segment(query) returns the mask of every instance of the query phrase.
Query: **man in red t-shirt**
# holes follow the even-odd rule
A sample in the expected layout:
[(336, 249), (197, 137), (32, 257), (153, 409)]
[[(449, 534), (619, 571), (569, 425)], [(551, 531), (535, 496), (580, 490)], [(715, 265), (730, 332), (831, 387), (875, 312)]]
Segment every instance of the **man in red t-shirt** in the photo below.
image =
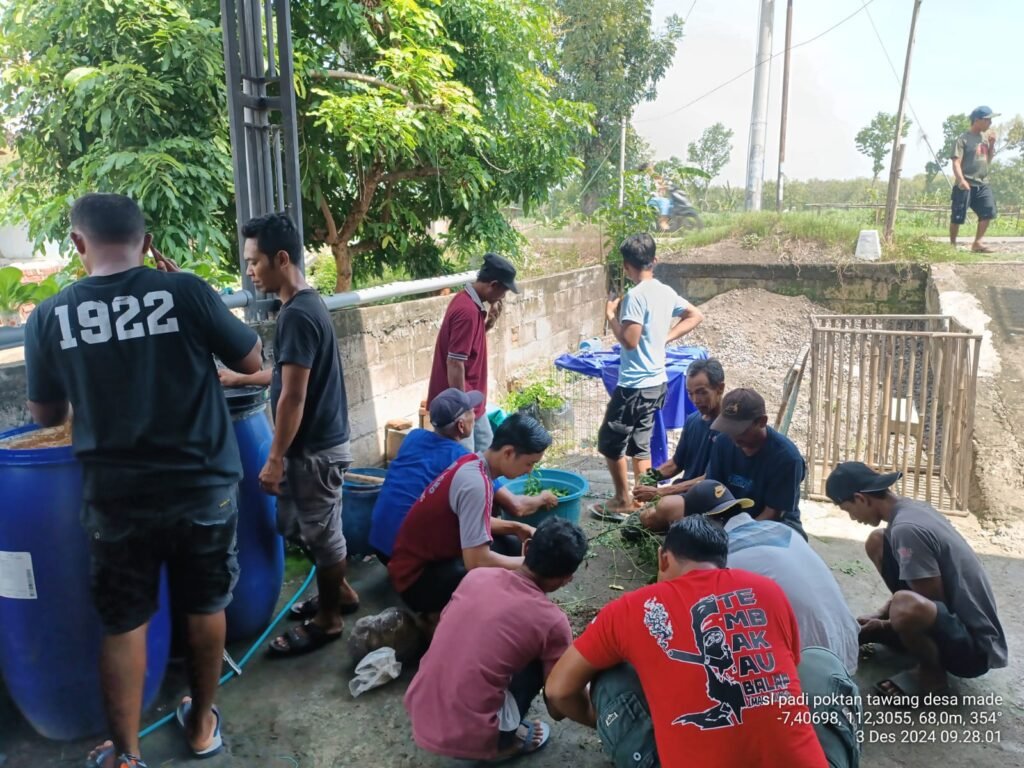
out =
[[(684, 518), (671, 526), (659, 554), (659, 583), (638, 590), (607, 605), (558, 663), (545, 684), (549, 710), (597, 728), (616, 765), (637, 764), (637, 754), (651, 766), (657, 760), (666, 768), (700, 763), (701, 768), (826, 768), (827, 762), (810, 721), (797, 675), (800, 647), (796, 619), (782, 591), (772, 580), (748, 572), (725, 568), (729, 542), (723, 530), (701, 516)], [(658, 756), (636, 738), (642, 735), (642, 719), (592, 688), (590, 706), (580, 705), (579, 694), (604, 669), (619, 674), (625, 661), (634, 668), (650, 713)]]
[[(496, 319), (503, 299), (508, 291), (519, 293), (515, 281), (516, 269), (509, 261), (493, 253), (488, 253), (475, 281), (456, 294), (448, 306), (436, 340), (427, 400), (428, 406), (438, 394), (451, 387), (466, 391), (478, 391), (484, 394), (486, 400), (475, 409), (476, 420), (473, 435), (461, 442), (469, 451), (479, 452), (489, 447), (492, 434), (489, 422), (485, 416), (488, 387), (488, 369), (486, 332)], [(490, 316), (483, 302), (491, 304)]]

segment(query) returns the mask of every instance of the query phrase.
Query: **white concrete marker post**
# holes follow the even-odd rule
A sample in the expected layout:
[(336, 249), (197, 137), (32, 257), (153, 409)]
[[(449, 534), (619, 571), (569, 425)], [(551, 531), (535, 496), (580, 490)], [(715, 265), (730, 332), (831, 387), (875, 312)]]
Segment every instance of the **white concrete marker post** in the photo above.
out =
[(861, 260), (870, 261), (879, 261), (881, 257), (881, 249), (879, 233), (877, 230), (862, 230), (859, 234), (855, 252), (855, 256)]

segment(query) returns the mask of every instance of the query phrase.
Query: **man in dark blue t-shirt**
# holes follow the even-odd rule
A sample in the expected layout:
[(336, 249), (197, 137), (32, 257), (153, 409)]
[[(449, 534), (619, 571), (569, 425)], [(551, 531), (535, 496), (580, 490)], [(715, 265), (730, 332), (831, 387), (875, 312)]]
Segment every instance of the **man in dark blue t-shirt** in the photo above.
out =
[(776, 520), (792, 527), (806, 539), (801, 523), (799, 507), (800, 489), (805, 473), (805, 461), (793, 442), (767, 425), (767, 415), (764, 399), (755, 391), (748, 389), (734, 389), (723, 398), (721, 413), (711, 427), (721, 433), (715, 441), (707, 471), (707, 478), (716, 480), (726, 485), (735, 497), (752, 499), (756, 504), (748, 511), (757, 520)]
[[(461, 442), (474, 434), (475, 408), (485, 400), (481, 392), (449, 388), (436, 396), (430, 403), (430, 419), (435, 431), (415, 429), (406, 436), (395, 459), (389, 464), (387, 476), (380, 490), (372, 515), (370, 542), (382, 562), (387, 563), (391, 556), (398, 531), (408, 512), (430, 483), (436, 479), (457, 459), (470, 452)], [(558, 498), (548, 490), (533, 496), (511, 494), (500, 478), (494, 481), (494, 504), (516, 517), (533, 514), (542, 508), (557, 506)]]
[[(226, 608), (237, 576), (235, 489), (243, 471), (226, 401), (218, 385), (214, 354), (233, 370), (250, 373), (261, 367), (261, 345), (257, 334), (232, 315), (214, 291), (198, 277), (182, 272), (152, 246), (142, 212), (133, 200), (118, 194), (86, 194), (71, 209), (71, 237), (88, 275), (37, 306), (26, 324), (25, 357), (30, 412), (37, 423), (52, 427), (64, 422), (73, 407), (73, 449), (83, 469), (83, 521), (91, 546), (90, 589), (104, 632), (101, 650), (101, 681), (112, 738), (91, 752), (90, 766), (141, 766), (138, 732), (145, 677), (147, 625), (158, 606), (161, 572), (165, 570), (175, 603), (187, 614), (191, 694), (178, 707), (178, 719), (195, 756), (211, 756), (222, 748), (220, 717), (214, 705), (224, 646)], [(145, 252), (151, 252), (158, 269), (144, 267)]]
[(718, 417), (725, 388), (725, 373), (720, 361), (714, 358), (693, 361), (687, 369), (685, 384), (689, 398), (696, 408), (696, 412), (687, 417), (681, 437), (672, 458), (651, 473), (655, 480), (660, 481), (680, 475), (673, 483), (662, 485), (637, 485), (633, 492), (634, 499), (641, 502), (657, 501), (656, 506), (647, 508), (636, 514), (637, 521), (649, 530), (664, 531), (675, 521), (684, 517), (683, 494), (704, 478), (716, 432), (711, 427), (713, 421)]
[(315, 650), (341, 637), (343, 627), (342, 614), (357, 611), (360, 599), (346, 579), (347, 548), (342, 529), (341, 507), (344, 473), (351, 463), (346, 393), (335, 331), (329, 313), (318, 292), (307, 284), (300, 267), (303, 246), (293, 222), (284, 214), (271, 214), (248, 221), (242, 229), (247, 272), (257, 289), (278, 294), (283, 303), (276, 319), (273, 368), (251, 377), (221, 376), (224, 385), (270, 384), (275, 428), (269, 455), (258, 479), (264, 491), (277, 497), (278, 525), (285, 538), (301, 545), (317, 565), (318, 595), (296, 606), (292, 616), (307, 620), (270, 643), (269, 652), (275, 655), (295, 655)]

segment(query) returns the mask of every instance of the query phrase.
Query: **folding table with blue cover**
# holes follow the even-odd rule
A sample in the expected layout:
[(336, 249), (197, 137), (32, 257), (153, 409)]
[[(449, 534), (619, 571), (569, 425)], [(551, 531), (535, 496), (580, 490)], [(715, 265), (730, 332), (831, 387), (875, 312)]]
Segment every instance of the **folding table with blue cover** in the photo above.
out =
[[(696, 410), (687, 394), (685, 383), (687, 370), (692, 361), (709, 358), (708, 349), (697, 346), (671, 346), (666, 348), (666, 362), (668, 382), (664, 407), (656, 413), (651, 444), (651, 456), (652, 466), (657, 467), (666, 462), (668, 458), (667, 429), (681, 429), (687, 417)], [(620, 345), (616, 344), (610, 350), (592, 351), (561, 355), (555, 361), (555, 366), (560, 369), (602, 379), (605, 388), (610, 397), (617, 383), (620, 360)]]

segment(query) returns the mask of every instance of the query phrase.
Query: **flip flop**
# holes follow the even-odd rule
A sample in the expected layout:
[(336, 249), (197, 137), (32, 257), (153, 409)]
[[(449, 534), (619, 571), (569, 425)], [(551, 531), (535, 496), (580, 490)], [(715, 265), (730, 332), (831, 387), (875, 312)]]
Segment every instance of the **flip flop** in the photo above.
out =
[[(148, 768), (147, 764), (139, 757), (127, 753), (123, 753), (116, 758), (112, 768)], [(94, 758), (86, 760), (86, 768), (106, 768), (106, 761), (114, 755), (116, 748), (112, 745), (99, 751)]]
[[(195, 759), (205, 759), (216, 755), (223, 751), (223, 740), (221, 730), (221, 716), (218, 708), (214, 704), (212, 711), (215, 717), (215, 728), (211, 745), (205, 749), (197, 751), (189, 747)], [(176, 718), (181, 729), (185, 731), (188, 716), (191, 710), (192, 700), (188, 699), (181, 702), (176, 710)]]
[[(314, 595), (308, 599), (294, 604), (289, 610), (288, 615), (289, 619), (296, 620), (304, 620), (313, 618), (317, 615), (319, 608), (319, 595)], [(361, 604), (357, 601), (353, 603), (344, 603), (341, 605), (340, 614), (344, 616), (358, 612)]]
[(629, 513), (625, 512), (617, 512), (608, 510), (606, 502), (596, 502), (588, 506), (591, 516), (601, 521), (616, 523), (622, 523), (629, 517)]
[[(317, 650), (329, 643), (341, 638), (343, 632), (328, 633), (312, 620), (309, 620), (291, 629), (268, 644), (268, 654), (274, 658), (280, 658), (301, 655)], [(283, 637), (287, 643), (287, 648), (280, 648), (275, 644)]]
[(885, 698), (891, 698), (899, 696), (913, 696), (918, 697), (930, 693), (941, 695), (949, 691), (948, 685), (936, 691), (927, 690), (921, 685), (918, 675), (911, 670), (905, 670), (880, 681), (874, 685), (875, 690)]
[[(527, 728), (525, 736), (519, 740), (519, 745), (516, 751), (508, 755), (484, 762), (490, 765), (503, 763), (523, 756), (532, 754), (543, 748), (549, 741), (551, 732), (550, 727), (546, 723), (539, 721), (532, 722), (522, 721), (519, 726)], [(539, 727), (541, 735), (541, 740), (535, 747), (533, 744), (534, 736)]]

